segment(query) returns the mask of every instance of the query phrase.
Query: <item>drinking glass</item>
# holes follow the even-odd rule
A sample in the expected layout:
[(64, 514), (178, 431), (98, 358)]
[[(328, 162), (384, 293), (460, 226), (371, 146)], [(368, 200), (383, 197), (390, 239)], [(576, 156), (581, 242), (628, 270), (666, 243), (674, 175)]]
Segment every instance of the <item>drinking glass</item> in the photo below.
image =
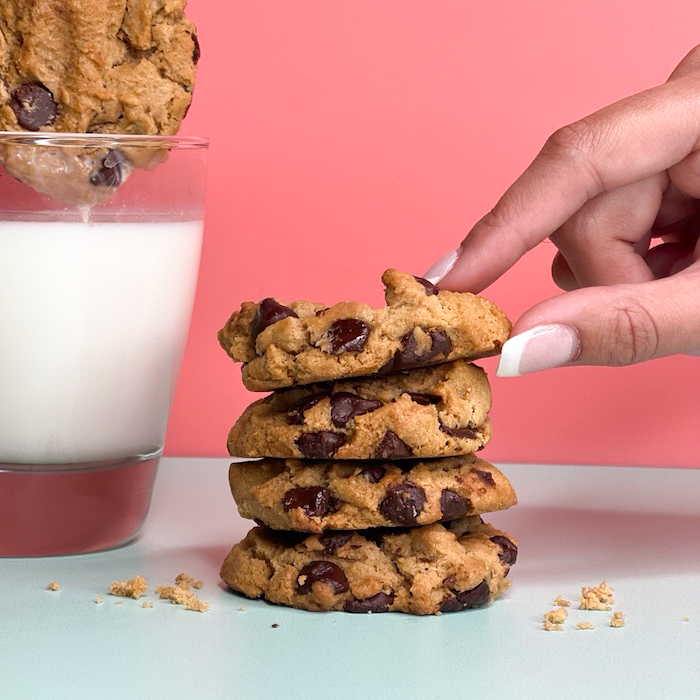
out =
[(195, 138), (86, 134), (0, 132), (0, 160), (6, 172), (0, 172), (0, 556), (41, 556), (99, 551), (127, 543), (137, 535), (147, 514), (192, 311), (202, 242), (208, 140)]

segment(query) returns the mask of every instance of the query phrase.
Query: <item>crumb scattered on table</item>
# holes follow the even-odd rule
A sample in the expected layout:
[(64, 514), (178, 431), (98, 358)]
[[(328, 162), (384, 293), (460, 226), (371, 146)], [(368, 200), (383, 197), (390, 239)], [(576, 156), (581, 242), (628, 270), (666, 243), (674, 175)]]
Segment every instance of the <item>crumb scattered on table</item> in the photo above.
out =
[(196, 580), (191, 576), (185, 573), (180, 573), (175, 579), (175, 585), (185, 590), (190, 590), (191, 588), (200, 589), (204, 586), (203, 581)]
[(576, 626), (577, 631), (578, 630), (587, 630), (594, 629), (594, 625), (590, 623), (586, 622), (578, 622)]
[(160, 586), (156, 588), (156, 593), (159, 594), (160, 598), (170, 600), (173, 604), (184, 605), (186, 609), (201, 612), (205, 612), (209, 610), (209, 603), (200, 599), (190, 590), (190, 586), (199, 587), (194, 584), (204, 585), (202, 583), (193, 579), (185, 574), (180, 574), (176, 579), (176, 586)]
[(562, 626), (568, 616), (568, 612), (563, 606), (556, 609), (549, 611), (544, 614), (544, 629), (548, 631), (559, 631), (564, 630)]
[(243, 606), (239, 606), (238, 609), (240, 611), (244, 611), (247, 609)]
[(116, 600), (114, 604), (117, 605), (122, 605), (123, 601), (121, 600)]
[(270, 626), (273, 628), (279, 628), (279, 624), (278, 623), (274, 623)]
[(153, 608), (154, 606), (154, 604), (150, 602), (146, 601), (145, 600), (142, 604), (142, 608)]
[(688, 617), (683, 617), (681, 621), (684, 622), (688, 622), (690, 621)]
[(46, 586), (46, 590), (57, 591), (61, 591), (61, 586), (56, 581), (52, 581)]
[(147, 585), (145, 580), (141, 575), (136, 575), (135, 577), (129, 580), (120, 582), (114, 581), (109, 587), (109, 593), (114, 596), (129, 597), (138, 600), (143, 593), (147, 590)]
[(587, 588), (583, 586), (581, 590), (582, 595), (579, 601), (579, 607), (583, 610), (592, 610), (609, 611), (613, 609), (609, 603), (614, 603), (613, 597), (614, 593), (613, 589), (607, 585), (605, 581), (602, 581), (599, 586)]
[(610, 623), (611, 627), (619, 628), (625, 626), (625, 617), (623, 611), (618, 611), (614, 613)]
[(568, 607), (572, 604), (567, 600), (562, 597), (563, 596), (559, 596), (554, 600), (553, 604), (559, 607)]
[(104, 597), (97, 595), (94, 602), (97, 604), (99, 604), (103, 603), (103, 598)]

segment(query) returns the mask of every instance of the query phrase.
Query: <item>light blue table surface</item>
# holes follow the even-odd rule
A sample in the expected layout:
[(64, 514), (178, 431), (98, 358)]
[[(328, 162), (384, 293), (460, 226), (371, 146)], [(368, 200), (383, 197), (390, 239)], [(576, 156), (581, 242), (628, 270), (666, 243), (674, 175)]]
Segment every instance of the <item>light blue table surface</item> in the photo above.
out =
[[(165, 459), (160, 469), (151, 514), (137, 542), (109, 553), (46, 559), (0, 559), (0, 696), (1, 700), (178, 698), (320, 700), (349, 699), (568, 698), (700, 698), (700, 471), (657, 469), (506, 465), (501, 467), (517, 487), (521, 505), (486, 518), (520, 539), (519, 560), (511, 574), (513, 586), (502, 599), (484, 609), (424, 618), (401, 615), (312, 614), (243, 599), (227, 591), (218, 580), (218, 568), (231, 545), (243, 536), (250, 525), (239, 518), (227, 488), (227, 459)], [(611, 613), (579, 611), (573, 604), (564, 632), (544, 632), (541, 617), (558, 594), (576, 602), (582, 585), (596, 585), (603, 577), (615, 588), (617, 605), (628, 617), (625, 629), (609, 628)], [(205, 581), (201, 595), (212, 604), (204, 615), (156, 599), (154, 586), (169, 583), (182, 570)], [(120, 606), (105, 592), (110, 582), (139, 574), (147, 578), (154, 609), (142, 609), (142, 601), (124, 599)], [(577, 621), (593, 621), (594, 631), (575, 631)], [(55, 578), (64, 590), (55, 594), (44, 587)], [(94, 604), (96, 595), (104, 595), (104, 604)]]

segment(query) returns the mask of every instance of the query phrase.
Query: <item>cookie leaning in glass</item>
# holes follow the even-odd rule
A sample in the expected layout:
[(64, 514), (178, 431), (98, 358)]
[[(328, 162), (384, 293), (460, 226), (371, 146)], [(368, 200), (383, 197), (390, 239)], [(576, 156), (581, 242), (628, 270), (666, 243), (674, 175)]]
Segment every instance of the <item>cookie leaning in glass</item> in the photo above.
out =
[(241, 516), (252, 519), (271, 528), (319, 533), (328, 530), (362, 530), (375, 527), (404, 527), (450, 521), (467, 516), (507, 509), (518, 502), (512, 484), (497, 468), (473, 455), (430, 460), (374, 461), (343, 461), (266, 459), (261, 461), (232, 463), (229, 472), (230, 487)]
[(457, 360), (450, 363), (412, 370), (406, 374), (356, 378), (278, 391), (248, 407), (230, 431), (228, 445), (231, 455), (242, 457), (264, 457), (334, 459), (406, 459), (416, 457), (429, 458), (472, 453), (484, 446), (491, 437), (491, 425), (487, 415), (491, 405), (491, 392), (485, 371), (463, 360)]
[[(128, 3), (124, 0), (62, 0), (58, 2), (37, 2), (33, 0), (13, 0), (13, 11), (4, 12), (0, 24), (0, 131), (9, 131), (143, 135), (175, 135), (190, 106), (200, 52), (195, 26), (184, 14), (185, 0)], [(136, 168), (152, 168), (166, 158), (168, 150), (83, 148), (79, 151), (48, 150), (45, 141), (41, 149), (13, 148), (11, 143), (0, 145), (0, 160), (10, 174), (39, 192), (67, 203), (92, 204), (105, 200)]]
[(343, 302), (329, 308), (319, 303), (300, 301), (285, 305), (270, 297), (259, 303), (245, 302), (219, 332), (219, 342), (233, 360), (243, 363), (243, 382), (252, 391), (263, 391), (342, 378), (399, 372), (461, 358), (470, 360), (497, 354), (510, 333), (511, 325), (504, 313), (490, 301), (472, 294), (439, 290), (428, 281), (391, 269), (383, 274), (387, 306), (379, 309), (357, 302)]
[(269, 602), (312, 611), (334, 610), (359, 613), (402, 612), (419, 615), (452, 612), (486, 605), (509, 587), (508, 574), (517, 557), (517, 541), (474, 516), (454, 521), (448, 525), (436, 524), (396, 531), (379, 529), (356, 532), (329, 532), (312, 536), (294, 533), (274, 531), (259, 527), (250, 531), (244, 540), (233, 547), (221, 568), (221, 576), (231, 589), (252, 598), (264, 598)]

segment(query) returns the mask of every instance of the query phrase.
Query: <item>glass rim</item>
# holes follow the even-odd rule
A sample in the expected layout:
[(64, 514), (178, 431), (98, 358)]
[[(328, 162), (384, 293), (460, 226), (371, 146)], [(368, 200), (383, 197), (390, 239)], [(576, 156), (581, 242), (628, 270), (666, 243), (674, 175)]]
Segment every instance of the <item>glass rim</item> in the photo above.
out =
[(164, 147), (170, 149), (207, 149), (210, 142), (206, 137), (155, 135), (109, 134), (99, 133), (45, 132), (8, 131), (0, 131), (0, 145), (5, 144), (60, 147), (100, 147), (115, 148)]

